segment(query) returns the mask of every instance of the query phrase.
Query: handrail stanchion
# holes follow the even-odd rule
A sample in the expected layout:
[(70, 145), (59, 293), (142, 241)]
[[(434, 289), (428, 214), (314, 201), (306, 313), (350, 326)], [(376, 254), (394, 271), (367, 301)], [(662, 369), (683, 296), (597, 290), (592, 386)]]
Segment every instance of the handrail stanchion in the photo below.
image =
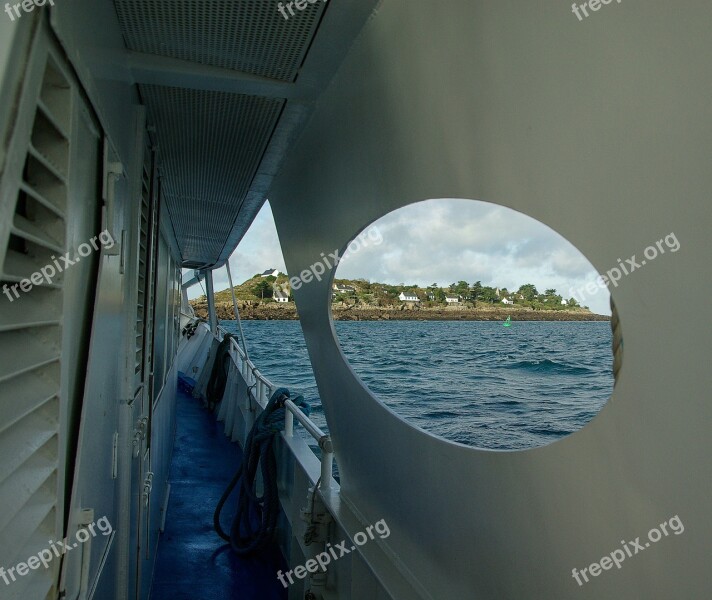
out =
[(293, 421), (294, 421), (292, 412), (288, 408), (285, 412), (285, 437), (293, 437), (293, 426), (294, 428)]
[(332, 443), (330, 437), (327, 436), (318, 442), (322, 450), (321, 465), (321, 474), (320, 489), (325, 492), (331, 489), (331, 485), (333, 465), (334, 456)]
[(253, 372), (255, 379), (255, 398), (258, 404), (262, 405), (262, 398), (263, 394), (262, 391), (263, 383), (258, 370), (255, 369)]

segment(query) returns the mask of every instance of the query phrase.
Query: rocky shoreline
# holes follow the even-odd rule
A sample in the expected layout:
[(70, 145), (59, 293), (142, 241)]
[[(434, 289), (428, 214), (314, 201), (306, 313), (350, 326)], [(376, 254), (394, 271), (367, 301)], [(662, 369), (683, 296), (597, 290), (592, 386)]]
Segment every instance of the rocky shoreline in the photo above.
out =
[[(526, 309), (450, 307), (436, 308), (417, 307), (413, 308), (407, 306), (399, 307), (349, 306), (334, 303), (332, 310), (334, 320), (353, 321), (376, 321), (399, 320), (434, 321), (500, 321), (510, 317), (515, 321), (609, 321), (611, 317), (596, 314), (583, 310), (540, 310)], [(241, 320), (298, 320), (298, 315), (294, 303), (284, 304), (252, 302), (238, 302)], [(222, 320), (234, 320), (233, 307), (231, 303), (218, 302), (216, 306), (217, 317)], [(207, 318), (207, 305), (203, 303), (191, 303), (198, 317)]]

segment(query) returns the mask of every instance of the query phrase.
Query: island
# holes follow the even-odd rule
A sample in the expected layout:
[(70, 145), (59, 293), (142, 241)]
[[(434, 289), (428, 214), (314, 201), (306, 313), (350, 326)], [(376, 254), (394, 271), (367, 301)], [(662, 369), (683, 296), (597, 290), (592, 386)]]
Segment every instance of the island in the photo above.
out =
[[(533, 284), (524, 284), (515, 291), (497, 287), (483, 286), (480, 281), (470, 284), (463, 280), (445, 287), (434, 284), (425, 288), (415, 285), (391, 285), (360, 279), (353, 280), (337, 279), (332, 283), (331, 298), (331, 310), (334, 320), (366, 321), (409, 320), (432, 321), (504, 321), (509, 317), (511, 321), (610, 321), (610, 316), (595, 314), (572, 298), (566, 300), (552, 288), (540, 293)], [(241, 319), (248, 320), (299, 320), (288, 276), (270, 268), (262, 274), (257, 274), (234, 288)], [(227, 289), (215, 294), (216, 314), (221, 321), (235, 319), (231, 291)], [(207, 303), (204, 295), (189, 302), (198, 317), (207, 318)]]

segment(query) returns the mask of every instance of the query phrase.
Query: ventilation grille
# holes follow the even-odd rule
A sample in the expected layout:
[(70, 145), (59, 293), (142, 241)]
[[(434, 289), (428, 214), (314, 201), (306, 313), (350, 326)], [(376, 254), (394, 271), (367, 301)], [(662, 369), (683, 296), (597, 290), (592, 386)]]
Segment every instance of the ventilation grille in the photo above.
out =
[(148, 265), (150, 194), (151, 184), (150, 165), (144, 164), (142, 175), (141, 204), (139, 233), (138, 272), (138, 288), (136, 330), (135, 374), (142, 374), (143, 368), (146, 314), (149, 304), (147, 293), (149, 288), (148, 275)]
[(306, 6), (303, 11), (294, 10), (295, 14), (286, 21), (278, 10), (278, 2), (269, 0), (115, 0), (116, 9), (126, 44), (130, 50), (190, 61), (206, 65), (221, 67), (290, 82), (295, 79), (326, 4), (320, 1)]
[[(27, 559), (55, 535), (58, 476), (58, 455), (62, 290), (62, 276), (57, 274), (50, 282), (37, 275), (43, 268), (60, 265), (66, 242), (65, 212), (67, 204), (67, 181), (71, 95), (70, 85), (50, 57), (46, 66), (15, 205), (9, 218), (12, 222), (6, 253), (0, 272), (0, 283), (8, 287), (12, 302), (4, 295), (0, 297), (0, 452), (0, 470), (0, 538), (8, 542), (0, 545), (0, 565), (10, 566)], [(21, 578), (3, 593), (13, 598), (45, 597), (52, 583), (47, 573), (34, 572)], [(16, 287), (17, 295), (10, 289), (23, 282), (24, 289)]]
[(217, 259), (228, 237), (241, 202), (246, 196), (283, 107), (283, 100), (217, 92), (189, 90), (161, 86), (143, 85), (140, 90), (147, 104), (150, 121), (156, 126), (161, 153), (162, 197), (169, 210), (183, 258), (209, 264)]

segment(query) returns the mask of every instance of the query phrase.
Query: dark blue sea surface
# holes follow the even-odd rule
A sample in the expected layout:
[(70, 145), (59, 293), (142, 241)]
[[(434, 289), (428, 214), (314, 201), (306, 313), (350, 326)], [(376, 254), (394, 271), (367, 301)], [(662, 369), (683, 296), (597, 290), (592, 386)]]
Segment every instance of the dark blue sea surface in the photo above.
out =
[[(611, 395), (613, 384), (610, 324), (605, 322), (513, 322), (511, 327), (503, 327), (500, 322), (345, 321), (334, 323), (341, 345), (353, 369), (378, 399), (416, 426), (447, 439), (476, 447), (494, 449), (519, 449), (543, 446), (580, 429), (596, 415)], [(297, 321), (244, 321), (243, 326), (250, 356), (260, 372), (273, 382), (302, 394), (312, 407), (312, 418), (321, 427), (328, 430), (300, 326)], [(227, 330), (236, 331), (236, 322), (224, 321)]]

